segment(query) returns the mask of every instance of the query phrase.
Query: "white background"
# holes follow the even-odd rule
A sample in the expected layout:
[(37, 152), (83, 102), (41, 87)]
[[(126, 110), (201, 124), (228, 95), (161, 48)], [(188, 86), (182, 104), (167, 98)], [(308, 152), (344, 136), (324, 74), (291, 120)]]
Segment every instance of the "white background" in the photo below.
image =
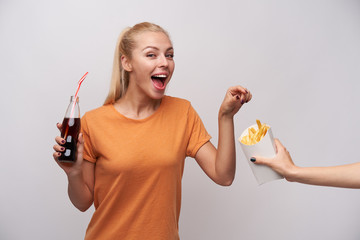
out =
[[(0, 55), (1, 103), (0, 239), (8, 240), (29, 239), (82, 239), (93, 210), (82, 213), (73, 207), (67, 196), (67, 177), (52, 159), (54, 138), (58, 133), (55, 124), (61, 122), (70, 98), (74, 93), (79, 79), (86, 71), (90, 72), (79, 91), (81, 114), (102, 105), (109, 87), (114, 48), (118, 34), (125, 27), (144, 21), (157, 23), (169, 31), (175, 48), (176, 69), (166, 94), (190, 100), (213, 137), (212, 142), (217, 145), (217, 112), (226, 90), (229, 86), (241, 84), (253, 92), (253, 100), (242, 108), (235, 118), (236, 138), (248, 126), (254, 124), (257, 118), (271, 125), (275, 136), (279, 138), (290, 152), (295, 162), (301, 166), (331, 166), (359, 161), (360, 110), (360, 1), (304, 0), (227, 0), (221, 1), (195, 0), (162, 0), (98, 1), (0, 0)], [(183, 201), (180, 219), (180, 235), (183, 240), (203, 239), (250, 240), (270, 239), (283, 240), (341, 239), (356, 240), (360, 238), (360, 190), (310, 186), (278, 180), (258, 187), (237, 141), (237, 168), (236, 179), (231, 187), (221, 187), (211, 182), (192, 159), (187, 159), (183, 180)]]

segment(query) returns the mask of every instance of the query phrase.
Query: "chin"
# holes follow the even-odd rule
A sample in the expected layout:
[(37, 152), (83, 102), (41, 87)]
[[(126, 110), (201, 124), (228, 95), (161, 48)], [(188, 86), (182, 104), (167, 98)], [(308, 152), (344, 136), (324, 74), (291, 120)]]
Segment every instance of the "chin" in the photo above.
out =
[(165, 95), (166, 90), (167, 90), (166, 86), (165, 85), (163, 89), (159, 89), (155, 87), (152, 88), (149, 94), (149, 96), (153, 99), (159, 100), (163, 98)]
[(163, 93), (153, 93), (149, 96), (153, 99), (156, 100), (160, 100), (165, 96), (165, 92), (161, 92)]

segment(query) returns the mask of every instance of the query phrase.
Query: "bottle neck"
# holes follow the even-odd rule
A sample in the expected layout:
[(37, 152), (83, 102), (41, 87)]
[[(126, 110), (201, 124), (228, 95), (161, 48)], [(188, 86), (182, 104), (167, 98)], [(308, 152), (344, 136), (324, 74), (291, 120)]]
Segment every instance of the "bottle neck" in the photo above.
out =
[[(70, 98), (70, 102), (74, 102), (75, 100), (75, 96), (71, 96)], [(79, 103), (79, 98), (77, 95), (76, 99), (76, 103)]]

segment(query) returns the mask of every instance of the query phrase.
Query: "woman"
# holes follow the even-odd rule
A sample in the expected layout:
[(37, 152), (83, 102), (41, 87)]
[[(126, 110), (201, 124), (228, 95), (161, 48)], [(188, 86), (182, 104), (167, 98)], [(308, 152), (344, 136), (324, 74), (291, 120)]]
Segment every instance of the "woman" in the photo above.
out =
[(277, 152), (276, 156), (273, 158), (266, 158), (258, 156), (252, 157), (251, 161), (257, 164), (267, 165), (284, 177), (289, 181), (315, 185), (338, 187), (351, 188), (360, 188), (360, 163), (356, 163), (344, 165), (337, 166), (323, 167), (299, 167), (294, 164), (291, 157), (289, 153), (279, 140), (275, 138), (275, 141)]
[[(219, 139), (217, 150), (210, 141), (210, 137), (198, 115), (188, 101), (164, 95), (174, 70), (174, 50), (167, 32), (157, 25), (145, 22), (124, 30), (119, 38), (115, 54), (111, 87), (104, 105), (85, 114), (82, 119), (82, 132), (79, 136), (78, 154), (76, 163), (69, 167), (57, 161), (63, 150), (60, 144), (65, 140), (57, 136), (53, 157), (68, 176), (68, 194), (74, 206), (84, 212), (94, 203), (95, 211), (87, 230), (85, 239), (179, 239), (178, 226), (181, 198), (181, 181), (184, 165), (184, 159), (188, 156), (195, 158), (202, 169), (217, 184), (226, 186), (231, 185), (235, 174), (235, 150), (233, 117), (244, 103), (249, 102), (252, 96), (249, 91), (240, 86), (229, 88), (221, 105), (218, 116), (219, 126)], [(57, 128), (62, 129), (59, 123)]]

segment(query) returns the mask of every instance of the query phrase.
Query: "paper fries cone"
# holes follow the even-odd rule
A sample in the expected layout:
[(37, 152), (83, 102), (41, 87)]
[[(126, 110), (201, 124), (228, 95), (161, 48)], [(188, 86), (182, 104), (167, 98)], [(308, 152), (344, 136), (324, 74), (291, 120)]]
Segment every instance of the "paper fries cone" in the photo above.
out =
[(245, 130), (244, 130), (239, 139), (240, 144), (243, 151), (254, 175), (256, 179), (258, 184), (260, 185), (267, 182), (284, 178), (269, 167), (264, 165), (257, 165), (251, 162), (250, 158), (254, 156), (259, 156), (271, 158), (276, 155), (276, 149), (274, 140), (271, 127), (268, 130), (265, 136), (257, 143), (253, 145), (246, 145), (241, 142), (242, 137), (248, 134), (248, 129), (251, 128), (259, 129), (256, 123)]

